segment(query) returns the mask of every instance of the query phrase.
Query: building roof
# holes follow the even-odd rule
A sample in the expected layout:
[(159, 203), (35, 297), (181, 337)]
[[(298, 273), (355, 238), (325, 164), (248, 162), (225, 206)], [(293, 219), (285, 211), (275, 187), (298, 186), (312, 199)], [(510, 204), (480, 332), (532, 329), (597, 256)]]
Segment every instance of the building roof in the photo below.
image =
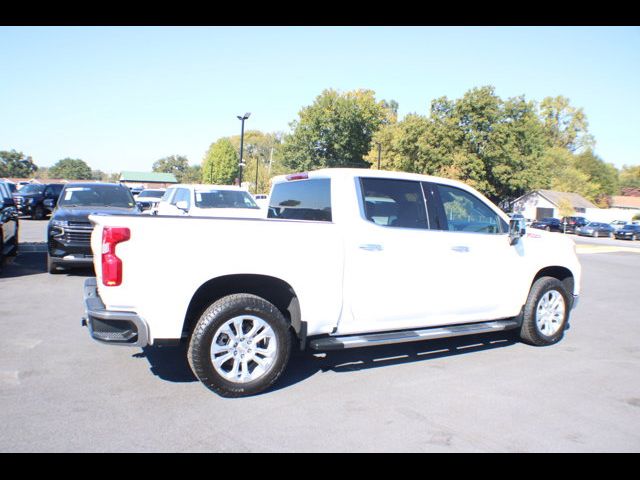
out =
[(640, 197), (632, 196), (611, 196), (611, 200), (610, 205), (613, 208), (629, 208), (640, 209)]
[(598, 208), (598, 207), (577, 193), (565, 192), (561, 192), (550, 190), (541, 190), (533, 193), (538, 193), (549, 201), (559, 207), (560, 203), (563, 199), (568, 200), (573, 208)]
[(170, 173), (152, 172), (142, 172), (122, 171), (120, 177), (120, 181), (148, 182), (149, 182), (179, 183), (174, 175)]

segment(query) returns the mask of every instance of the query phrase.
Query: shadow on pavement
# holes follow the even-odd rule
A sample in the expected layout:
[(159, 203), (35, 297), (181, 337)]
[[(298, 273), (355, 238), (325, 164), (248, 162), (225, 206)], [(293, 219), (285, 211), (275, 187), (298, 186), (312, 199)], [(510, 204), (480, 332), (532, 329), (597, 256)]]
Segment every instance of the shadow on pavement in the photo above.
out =
[[(512, 331), (409, 343), (326, 352), (318, 352), (311, 350), (294, 352), (284, 373), (275, 385), (263, 394), (287, 388), (303, 381), (318, 373), (330, 371), (341, 373), (346, 373), (409, 363), (426, 362), (455, 355), (470, 354), (481, 351), (507, 347), (519, 342), (517, 334)], [(177, 346), (147, 347), (140, 353), (135, 354), (134, 358), (146, 358), (154, 375), (166, 381), (182, 383), (199, 381), (192, 372), (187, 359), (188, 344)]]
[[(20, 244), (19, 249), (19, 254), (15, 257), (10, 257), (5, 260), (0, 271), (0, 278), (13, 278), (39, 274), (47, 273), (47, 261), (46, 244), (42, 243), (35, 243), (33, 244)], [(86, 277), (95, 275), (93, 267), (83, 267), (66, 270), (62, 270), (54, 276), (82, 276)], [(45, 247), (45, 251), (39, 251), (41, 245)]]

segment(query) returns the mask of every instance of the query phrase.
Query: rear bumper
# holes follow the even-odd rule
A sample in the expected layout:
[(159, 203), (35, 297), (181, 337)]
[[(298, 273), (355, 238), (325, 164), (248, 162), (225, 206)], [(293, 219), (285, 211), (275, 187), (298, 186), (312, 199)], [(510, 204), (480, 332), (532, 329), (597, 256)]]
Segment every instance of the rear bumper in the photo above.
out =
[(87, 326), (91, 337), (98, 342), (113, 345), (136, 347), (144, 347), (149, 345), (149, 330), (146, 322), (133, 312), (107, 310), (97, 291), (97, 279), (93, 277), (85, 280), (84, 287), (84, 296), (85, 316), (82, 320), (82, 325)]

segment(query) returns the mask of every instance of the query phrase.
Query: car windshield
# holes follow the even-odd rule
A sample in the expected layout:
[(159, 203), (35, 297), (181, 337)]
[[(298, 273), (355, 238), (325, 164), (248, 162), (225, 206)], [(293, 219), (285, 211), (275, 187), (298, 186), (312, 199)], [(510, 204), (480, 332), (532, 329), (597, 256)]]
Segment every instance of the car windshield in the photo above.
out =
[(143, 198), (161, 198), (164, 194), (165, 192), (161, 190), (144, 190), (138, 195), (138, 199)]
[(199, 208), (241, 208), (260, 209), (248, 192), (244, 191), (224, 190), (195, 190), (195, 205)]
[(40, 184), (31, 184), (24, 186), (20, 191), (20, 193), (25, 194), (38, 194), (43, 192), (45, 187), (44, 185)]
[(59, 202), (59, 206), (63, 207), (78, 206), (108, 206), (124, 208), (133, 208), (135, 204), (131, 194), (127, 188), (116, 185), (85, 185), (87, 186), (66, 187), (62, 193)]

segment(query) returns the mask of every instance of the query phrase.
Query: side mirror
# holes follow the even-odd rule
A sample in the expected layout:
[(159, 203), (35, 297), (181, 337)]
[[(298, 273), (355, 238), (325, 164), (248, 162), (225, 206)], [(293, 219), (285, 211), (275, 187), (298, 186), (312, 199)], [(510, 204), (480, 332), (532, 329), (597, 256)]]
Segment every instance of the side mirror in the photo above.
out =
[(53, 208), (55, 208), (56, 201), (52, 198), (48, 198), (43, 201), (43, 205), (47, 208), (51, 210), (53, 210)]
[(509, 225), (509, 235), (510, 245), (516, 244), (519, 240), (521, 238), (526, 234), (526, 224), (524, 220), (520, 219), (511, 219)]
[(188, 204), (186, 200), (180, 200), (182, 201), (178, 201), (175, 205), (177, 208), (186, 212), (188, 211)]

